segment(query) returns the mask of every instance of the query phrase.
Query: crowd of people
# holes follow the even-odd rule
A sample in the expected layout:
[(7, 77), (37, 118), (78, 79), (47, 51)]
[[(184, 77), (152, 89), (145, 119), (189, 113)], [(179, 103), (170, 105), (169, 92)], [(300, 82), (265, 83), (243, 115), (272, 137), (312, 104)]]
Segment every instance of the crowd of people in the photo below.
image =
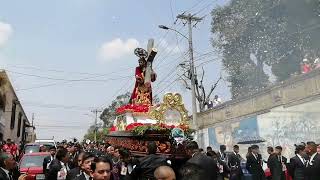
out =
[[(43, 172), (47, 180), (154, 180), (173, 180), (177, 179), (186, 180), (241, 180), (249, 177), (254, 180), (320, 180), (320, 156), (317, 150), (317, 144), (313, 142), (303, 143), (296, 145), (295, 156), (291, 158), (287, 158), (282, 155), (282, 146), (268, 147), (269, 159), (263, 159), (258, 145), (253, 145), (249, 147), (245, 159), (239, 153), (239, 146), (235, 144), (232, 151), (226, 151), (226, 145), (221, 145), (218, 151), (214, 151), (211, 147), (207, 147), (206, 151), (199, 148), (198, 144), (194, 141), (189, 142), (186, 146), (187, 159), (179, 163), (173, 159), (169, 159), (162, 155), (157, 154), (157, 147), (156, 142), (150, 141), (147, 146), (147, 155), (141, 158), (137, 158), (132, 155), (129, 150), (122, 147), (115, 147), (109, 144), (101, 143), (91, 143), (87, 144), (73, 143), (59, 143), (57, 147), (53, 146), (49, 148), (43, 147), (41, 151), (49, 152), (50, 155), (43, 160)], [(24, 180), (27, 174), (20, 175), (16, 165), (16, 160), (14, 156), (14, 151), (9, 151), (7, 146), (3, 146), (4, 151), (1, 152), (0, 159), (0, 180)], [(263, 163), (267, 164), (268, 170), (263, 170)]]

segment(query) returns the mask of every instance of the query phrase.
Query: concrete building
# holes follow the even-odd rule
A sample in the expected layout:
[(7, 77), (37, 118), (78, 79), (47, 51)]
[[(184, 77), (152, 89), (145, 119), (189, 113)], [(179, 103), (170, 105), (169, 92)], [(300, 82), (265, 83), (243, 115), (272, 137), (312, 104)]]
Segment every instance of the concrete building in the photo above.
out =
[[(232, 146), (240, 142), (258, 140), (266, 141), (258, 144), (263, 155), (267, 156), (266, 147), (281, 145), (284, 149), (284, 155), (290, 157), (294, 155), (294, 144), (302, 142), (313, 141), (320, 144), (320, 70), (315, 70), (309, 73), (297, 76), (264, 89), (255, 94), (246, 96), (239, 99), (226, 102), (202, 113), (198, 113), (198, 138), (202, 147), (211, 146), (217, 150), (221, 144), (226, 145), (228, 150), (232, 150)], [(240, 145), (240, 150), (244, 158), (250, 144), (245, 145)]]
[(32, 127), (23, 108), (19, 102), (19, 100), (10, 81), (8, 76), (4, 70), (0, 70), (0, 140), (5, 140), (9, 138), (13, 140), (14, 142), (18, 143), (21, 141), (29, 142), (33, 140), (35, 136), (34, 133), (34, 127)]

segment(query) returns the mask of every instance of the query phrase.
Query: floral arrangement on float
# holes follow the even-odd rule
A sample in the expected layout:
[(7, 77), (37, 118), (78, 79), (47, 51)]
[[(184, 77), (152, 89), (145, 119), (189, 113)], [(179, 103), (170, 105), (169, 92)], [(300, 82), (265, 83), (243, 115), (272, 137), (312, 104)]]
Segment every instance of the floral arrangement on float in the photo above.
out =
[(189, 125), (185, 124), (174, 125), (170, 125), (162, 123), (152, 124), (134, 123), (130, 123), (132, 124), (127, 125), (126, 130), (127, 132), (131, 132), (133, 135), (138, 136), (157, 136), (168, 137), (171, 139), (173, 139), (178, 142), (182, 142), (186, 140), (192, 140), (192, 134), (196, 131), (192, 129), (190, 129)]
[(127, 112), (142, 113), (148, 113), (150, 109), (150, 105), (138, 104), (126, 104), (128, 105), (124, 105), (116, 109), (116, 113), (118, 114), (122, 114)]
[[(160, 137), (165, 137), (173, 140), (179, 144), (184, 141), (192, 139), (192, 135), (195, 131), (189, 127), (188, 123), (189, 119), (188, 113), (183, 104), (181, 95), (177, 93), (168, 93), (164, 96), (163, 103), (156, 106), (154, 106), (139, 104), (130, 104), (119, 107), (116, 111), (118, 115), (118, 122), (122, 122), (110, 128), (110, 132), (116, 131), (129, 132), (134, 136), (147, 137), (155, 136)], [(129, 121), (121, 120), (120, 116), (127, 113), (132, 113), (134, 116), (140, 113), (143, 114), (143, 117), (149, 117), (147, 118), (156, 121), (149, 123), (148, 121), (140, 120)], [(127, 115), (122, 117), (128, 117)]]
[[(186, 134), (191, 134), (195, 131), (194, 130), (189, 128), (189, 125), (185, 124), (180, 124), (176, 126), (174, 125), (170, 125), (162, 123), (153, 124), (137, 123), (132, 123), (128, 125), (127, 124), (125, 131), (133, 133), (133, 134), (138, 136), (142, 136), (150, 134), (160, 134), (169, 135), (173, 129), (178, 128), (182, 129)], [(109, 131), (114, 132), (112, 131), (117, 131), (117, 127), (116, 126), (112, 126)]]

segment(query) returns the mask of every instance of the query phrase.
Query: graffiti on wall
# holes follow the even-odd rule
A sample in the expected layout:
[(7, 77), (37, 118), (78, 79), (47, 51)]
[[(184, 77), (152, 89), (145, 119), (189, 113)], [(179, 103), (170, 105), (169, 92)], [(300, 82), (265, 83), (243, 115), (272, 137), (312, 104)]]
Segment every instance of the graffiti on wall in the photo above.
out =
[(267, 146), (277, 146), (279, 145), (283, 147), (283, 154), (288, 157), (294, 156), (294, 145), (301, 142), (314, 141), (318, 143), (320, 142), (320, 130), (319, 132), (320, 125), (319, 121), (320, 117), (320, 112), (302, 111), (298, 111), (296, 107), (291, 107), (286, 109), (280, 108), (275, 109), (268, 113), (258, 116), (258, 125), (261, 136), (267, 140), (266, 143)]
[(233, 145), (237, 144), (240, 141), (244, 141), (249, 138), (252, 137), (259, 137), (259, 133), (257, 123), (257, 117), (255, 116), (253, 117), (252, 117), (241, 119), (237, 121), (228, 122), (222, 123), (214, 127), (208, 128), (209, 144), (211, 146), (216, 149), (218, 149), (221, 144), (227, 145), (227, 149), (232, 150)]
[[(275, 147), (279, 145), (283, 147), (283, 154), (288, 157), (294, 156), (294, 145), (301, 142), (314, 141), (320, 144), (320, 122), (319, 124), (320, 116), (320, 101), (314, 101), (286, 108), (282, 107), (278, 107), (271, 110), (267, 113), (256, 116), (238, 119), (217, 124), (213, 127), (208, 128), (208, 137), (209, 145), (218, 150), (219, 146), (223, 144), (227, 146), (227, 149), (231, 151), (233, 146), (239, 142), (251, 137), (258, 137), (267, 141), (259, 144), (260, 150), (265, 159), (268, 155), (265, 149), (269, 146)], [(245, 156), (248, 145), (240, 145), (240, 153)]]

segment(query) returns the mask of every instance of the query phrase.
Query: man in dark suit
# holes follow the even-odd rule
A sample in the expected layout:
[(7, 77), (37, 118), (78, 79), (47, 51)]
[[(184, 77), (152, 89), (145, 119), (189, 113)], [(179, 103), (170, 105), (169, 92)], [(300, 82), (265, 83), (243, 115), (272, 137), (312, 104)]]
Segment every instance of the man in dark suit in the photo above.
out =
[(136, 166), (128, 177), (130, 179), (154, 179), (154, 173), (155, 169), (161, 166), (169, 165), (168, 164), (166, 158), (162, 156), (156, 154), (157, 150), (157, 146), (155, 142), (153, 141), (152, 141), (148, 143), (147, 148), (147, 153), (148, 155), (140, 159)]
[(304, 158), (305, 154), (304, 152), (305, 146), (303, 145), (296, 145), (296, 148), (295, 152), (296, 156), (295, 156), (290, 159), (290, 163), (288, 167), (288, 171), (290, 175), (293, 179), (294, 180), (304, 180), (305, 169), (305, 165), (307, 161)]
[(224, 145), (220, 145), (220, 149), (218, 153), (218, 162), (220, 162), (219, 164), (223, 165), (221, 166), (225, 165), (226, 168), (222, 168), (222, 170), (220, 167), (220, 170), (218, 174), (218, 180), (222, 180), (226, 177), (227, 177), (229, 170), (227, 164), (228, 166), (228, 158), (225, 152), (226, 150), (226, 146)]
[(240, 168), (241, 159), (242, 159), (239, 153), (239, 146), (234, 144), (233, 151), (229, 156), (228, 161), (228, 165), (230, 168), (230, 180), (240, 180), (241, 178), (241, 166)]
[(281, 155), (282, 151), (282, 147), (281, 146), (277, 146), (276, 148), (275, 146), (275, 151), (273, 155), (270, 155), (270, 157), (268, 161), (268, 166), (270, 169), (271, 174), (272, 176), (272, 180), (285, 180), (286, 178), (285, 173), (287, 169), (287, 158)]
[[(271, 162), (269, 162), (272, 158), (271, 159), (272, 155), (273, 157), (274, 151), (273, 147), (269, 146), (268, 148), (267, 146), (267, 152), (269, 155), (269, 156), (267, 160), (263, 160), (263, 162), (268, 164)], [(267, 176), (266, 179), (268, 180), (272, 180), (272, 176), (270, 175), (271, 176)]]
[(67, 163), (69, 160), (69, 156), (68, 152), (66, 148), (62, 148), (58, 150), (56, 154), (56, 159), (52, 160), (49, 166), (49, 172), (48, 170), (47, 180), (55, 180), (59, 178), (60, 179), (66, 179), (67, 171), (68, 173)]
[(226, 150), (226, 146), (224, 145), (220, 145), (220, 149), (218, 153), (218, 157), (221, 161), (226, 162), (227, 161), (227, 157), (225, 152)]
[(3, 180), (15, 180), (13, 175), (12, 172), (16, 167), (16, 161), (15, 161), (13, 156), (10, 154), (5, 153), (1, 153), (0, 156), (0, 179)]
[(80, 176), (82, 172), (81, 170), (81, 166), (83, 158), (84, 153), (82, 152), (76, 157), (78, 165), (78, 166), (70, 170), (67, 174), (66, 180), (73, 180), (78, 176)]
[(56, 152), (56, 150), (55, 146), (51, 146), (49, 150), (50, 154), (50, 156), (45, 157), (43, 163), (43, 172), (46, 176), (47, 175), (49, 168), (49, 166), (51, 162), (52, 161), (54, 160)]
[[(183, 180), (201, 180), (206, 179), (205, 170), (198, 166), (199, 165), (188, 163), (184, 164), (179, 170), (178, 179)], [(209, 152), (211, 152), (210, 150)]]
[(188, 143), (186, 147), (187, 156), (188, 154), (191, 158), (186, 162), (188, 163), (197, 165), (202, 169), (205, 171), (205, 177), (207, 177), (202, 180), (216, 180), (217, 178), (218, 169), (216, 161), (214, 159), (207, 156), (199, 152), (199, 148), (197, 143), (195, 141), (191, 141), (193, 142)]
[(317, 152), (317, 144), (314, 142), (307, 142), (307, 144), (305, 150), (309, 156), (309, 159), (307, 163), (306, 162), (305, 175), (305, 180), (319, 180), (320, 178), (320, 156)]
[(90, 178), (91, 168), (91, 164), (93, 163), (95, 156), (93, 153), (89, 152), (85, 152), (83, 155), (81, 164), (80, 166), (81, 174), (75, 177), (74, 180), (89, 180)]
[(265, 178), (264, 172), (262, 166), (263, 161), (262, 158), (261, 154), (259, 154), (259, 146), (257, 145), (252, 145), (252, 151), (249, 155), (248, 153), (246, 167), (248, 170), (252, 175), (252, 180), (264, 180)]

